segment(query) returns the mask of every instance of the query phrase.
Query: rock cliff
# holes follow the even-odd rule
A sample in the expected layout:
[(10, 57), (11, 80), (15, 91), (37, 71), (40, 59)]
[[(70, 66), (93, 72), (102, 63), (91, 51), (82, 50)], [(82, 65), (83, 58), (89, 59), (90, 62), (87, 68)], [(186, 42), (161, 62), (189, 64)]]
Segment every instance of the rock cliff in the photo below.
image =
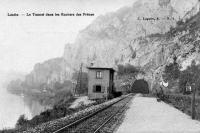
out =
[[(137, 65), (144, 65), (149, 62), (150, 57), (143, 59), (137, 57), (141, 54), (144, 53), (143, 49), (145, 48), (148, 52), (154, 51), (154, 49), (157, 49), (157, 46), (152, 46), (152, 44), (148, 44), (148, 36), (146, 39), (145, 37), (151, 34), (157, 34), (155, 33), (163, 34), (169, 31), (170, 27), (175, 27), (176, 23), (180, 18), (184, 17), (186, 12), (189, 14), (193, 7), (198, 3), (197, 0), (188, 1), (184, 0), (139, 0), (130, 7), (125, 7), (120, 9), (115, 12), (109, 13), (103, 16), (100, 16), (93, 22), (79, 33), (74, 43), (66, 45), (63, 57), (71, 64), (78, 67), (81, 62), (85, 63), (87, 65), (92, 62), (98, 66), (113, 66), (120, 63), (130, 62)], [(141, 44), (137, 44), (138, 39), (140, 43), (141, 38), (143, 38)], [(135, 57), (138, 60), (134, 60)]]
[[(116, 67), (117, 64), (122, 64), (129, 63), (133, 65), (141, 67), (145, 70), (147, 80), (151, 80), (156, 78), (160, 79), (161, 72), (166, 64), (172, 61), (174, 56), (177, 56), (180, 64), (184, 66), (184, 61), (189, 59), (180, 58), (191, 48), (185, 48), (185, 46), (192, 47), (191, 45), (181, 41), (191, 36), (189, 30), (179, 31), (174, 27), (178, 26), (180, 28), (177, 24), (178, 21), (187, 21), (199, 11), (199, 2), (196, 0), (186, 1), (188, 0), (139, 0), (130, 7), (125, 7), (113, 12), (99, 17), (87, 27), (80, 32), (77, 37), (75, 42), (71, 44), (66, 44), (63, 56), (67, 62), (70, 62), (71, 66), (78, 67), (83, 62), (86, 66), (92, 63), (96, 66)], [(191, 28), (187, 26), (186, 29)], [(176, 34), (172, 33), (176, 31)]]
[(139, 0), (129, 7), (124, 7), (116, 11), (98, 17), (89, 25), (79, 33), (74, 43), (68, 43), (65, 47), (63, 57), (49, 60), (43, 63), (36, 64), (32, 72), (26, 76), (24, 84), (25, 88), (29, 88), (41, 91), (47, 85), (48, 87), (52, 85), (56, 82), (62, 82), (67, 79), (70, 79), (72, 71), (77, 70), (82, 62), (86, 67), (92, 63), (96, 66), (107, 67), (115, 67), (119, 64), (123, 64), (128, 63), (140, 67), (144, 70), (146, 79), (152, 84), (156, 79), (157, 81), (162, 80), (161, 74), (165, 65), (173, 61), (173, 57), (177, 57), (177, 60), (182, 67), (182, 69), (189, 65), (192, 59), (199, 59), (198, 48), (199, 39), (198, 20), (199, 4), (198, 0)]
[(33, 94), (37, 93), (41, 93), (45, 91), (53, 93), (52, 91), (56, 91), (54, 92), (58, 91), (53, 89), (60, 88), (62, 87), (56, 87), (56, 84), (60, 83), (59, 84), (60, 86), (69, 79), (71, 79), (71, 73), (67, 63), (65, 59), (61, 58), (55, 58), (46, 61), (42, 63), (37, 63), (34, 67), (34, 68), (30, 73), (25, 76), (24, 80), (14, 80), (10, 82), (7, 88), (10, 92), (17, 94), (26, 93), (24, 94), (29, 94), (33, 93)]
[(28, 85), (31, 85), (40, 84), (40, 85), (45, 83), (49, 84), (57, 82), (57, 81), (62, 83), (64, 80), (69, 79), (71, 78), (71, 74), (69, 72), (68, 63), (62, 58), (54, 58), (56, 59), (51, 59), (46, 61), (42, 63), (39, 63), (35, 65), (33, 71), (29, 74), (26, 76), (25, 81)]

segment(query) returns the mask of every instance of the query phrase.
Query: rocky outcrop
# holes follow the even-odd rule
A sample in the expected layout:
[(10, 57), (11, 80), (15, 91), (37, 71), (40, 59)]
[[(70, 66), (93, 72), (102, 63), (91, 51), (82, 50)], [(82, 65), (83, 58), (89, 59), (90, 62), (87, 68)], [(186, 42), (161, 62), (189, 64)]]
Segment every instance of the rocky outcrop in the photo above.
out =
[[(38, 95), (42, 98), (44, 94), (50, 96), (54, 95), (58, 90), (55, 89), (63, 90), (65, 84), (65, 91), (66, 90), (70, 90), (72, 88), (66, 88), (67, 87), (72, 86), (71, 85), (71, 82), (68, 80), (72, 78), (72, 73), (68, 66), (68, 64), (65, 59), (61, 58), (55, 58), (46, 61), (42, 63), (39, 63), (35, 65), (33, 70), (28, 74), (26, 75), (24, 80), (20, 80), (20, 79), (12, 81), (9, 83), (7, 89), (12, 93), (22, 95), (20, 94), (26, 95), (29, 97), (34, 96), (32, 97), (37, 97)], [(66, 82), (69, 85), (67, 86), (66, 87)], [(36, 100), (38, 99), (39, 101), (39, 98), (36, 98)]]
[[(63, 57), (49, 60), (42, 63), (36, 64), (32, 72), (26, 76), (25, 80), (22, 85), (24, 88), (40, 92), (44, 89), (52, 89), (55, 82), (62, 82), (67, 79), (70, 79), (72, 71), (78, 70), (81, 63), (87, 66), (92, 63), (96, 66), (107, 67), (115, 67), (119, 64), (124, 64), (128, 63), (141, 68), (146, 73), (142, 76), (150, 83), (151, 89), (154, 81), (162, 80), (161, 76), (165, 65), (173, 61), (173, 57), (176, 56), (178, 63), (185, 69), (192, 59), (199, 59), (198, 49), (199, 38), (198, 21), (199, 21), (197, 13), (196, 20), (194, 16), (198, 11), (199, 4), (198, 0), (138, 0), (130, 7), (125, 7), (120, 9), (115, 12), (109, 13), (105, 15), (97, 17), (97, 19), (79, 33), (74, 43), (70, 43), (66, 44)], [(187, 19), (185, 23), (183, 21), (180, 25), (175, 25), (180, 18)], [(192, 20), (187, 18), (192, 16)]]
[[(75, 42), (71, 44), (66, 45), (63, 57), (74, 67), (74, 66), (78, 67), (82, 61), (86, 66), (92, 62), (98, 66), (114, 66), (119, 63), (131, 62), (138, 65), (144, 65), (150, 62), (148, 60), (155, 54), (153, 54), (145, 60), (141, 58), (133, 61), (134, 58), (141, 54), (145, 52), (143, 49), (146, 49), (146, 51), (151, 52), (157, 49), (157, 45), (152, 46), (148, 41), (146, 37), (151, 34), (163, 33), (167, 32), (170, 28), (175, 26), (177, 21), (184, 16), (186, 12), (190, 11), (197, 2), (197, 0), (188, 1), (184, 0), (166, 0), (139, 0), (134, 3), (132, 7), (126, 7), (122, 8), (115, 12), (109, 13), (103, 16), (100, 16), (92, 23), (86, 28), (79, 33)], [(143, 39), (141, 44), (137, 44), (138, 40), (139, 40)], [(160, 39), (159, 35), (158, 37), (154, 39)], [(137, 39), (138, 37), (142, 37), (141, 38)]]
[[(166, 65), (172, 62), (175, 56), (177, 59), (177, 63), (182, 67), (181, 70), (183, 70), (190, 65), (192, 60), (196, 60), (197, 64), (200, 62), (200, 49), (199, 45), (200, 41), (200, 17), (198, 0), (139, 0), (130, 7), (124, 7), (115, 12), (109, 13), (103, 16), (100, 16), (93, 22), (79, 33), (74, 43), (68, 43), (65, 47), (63, 57), (49, 60), (35, 65), (33, 71), (28, 74), (23, 81), (19, 80), (11, 82), (9, 88), (10, 92), (26, 93), (25, 98), (27, 98), (31, 101), (37, 101), (45, 107), (54, 103), (56, 94), (55, 85), (57, 83), (58, 88), (64, 88), (63, 90), (69, 90), (65, 88), (73, 88), (68, 83), (58, 84), (72, 78), (72, 72), (79, 69), (81, 63), (84, 63), (84, 68), (92, 63), (96, 66), (107, 67), (115, 67), (119, 64), (124, 64), (128, 63), (140, 68), (144, 72), (136, 77), (136, 79), (145, 79), (149, 84), (151, 90), (157, 86), (162, 79), (162, 73)], [(37, 104), (32, 106), (30, 102), (30, 107), (36, 108)], [(179, 21), (182, 17), (183, 21)]]
[[(196, 14), (198, 12), (192, 11), (197, 8), (199, 3), (197, 0), (193, 0), (189, 1), (185, 0), (139, 0), (130, 7), (126, 7), (122, 8), (115, 12), (109, 13), (103, 16), (100, 16), (92, 23), (86, 28), (79, 33), (75, 42), (71, 44), (66, 45), (63, 57), (65, 58), (67, 62), (70, 62), (71, 66), (78, 67), (83, 62), (86, 66), (92, 63), (96, 66), (116, 67), (117, 64), (122, 64), (129, 63), (136, 66), (143, 68), (146, 73), (144, 77), (151, 83), (155, 80), (162, 79), (161, 74), (166, 64), (172, 62), (174, 56), (181, 56), (185, 53), (191, 48), (184, 50), (187, 44), (180, 43), (181, 38), (180, 38), (179, 34), (187, 34), (188, 30), (183, 33), (178, 32), (175, 36), (172, 32), (178, 30), (171, 27), (177, 27), (176, 22), (182, 19), (181, 18), (185, 19)], [(179, 62), (182, 63), (184, 62), (184, 58), (178, 58)], [(180, 51), (177, 51), (177, 47), (181, 47)]]
[(66, 80), (71, 78), (70, 70), (66, 61), (62, 58), (54, 58), (56, 59), (51, 59), (46, 61), (42, 63), (39, 63), (35, 65), (33, 71), (29, 74), (27, 75), (25, 79), (25, 83), (29, 86), (33, 86), (37, 84), (40, 85), (45, 84), (49, 85), (56, 82), (60, 82), (62, 83)]

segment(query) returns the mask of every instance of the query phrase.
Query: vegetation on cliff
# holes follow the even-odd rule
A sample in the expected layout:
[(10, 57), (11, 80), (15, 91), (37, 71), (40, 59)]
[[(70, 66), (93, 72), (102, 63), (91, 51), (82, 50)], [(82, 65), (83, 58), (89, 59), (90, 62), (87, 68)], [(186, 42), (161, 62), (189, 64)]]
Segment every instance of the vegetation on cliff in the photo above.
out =
[(117, 72), (118, 76), (121, 76), (129, 74), (135, 74), (135, 75), (140, 72), (140, 68), (134, 66), (130, 64), (127, 64), (123, 65), (119, 64), (118, 66), (117, 64), (118, 70)]

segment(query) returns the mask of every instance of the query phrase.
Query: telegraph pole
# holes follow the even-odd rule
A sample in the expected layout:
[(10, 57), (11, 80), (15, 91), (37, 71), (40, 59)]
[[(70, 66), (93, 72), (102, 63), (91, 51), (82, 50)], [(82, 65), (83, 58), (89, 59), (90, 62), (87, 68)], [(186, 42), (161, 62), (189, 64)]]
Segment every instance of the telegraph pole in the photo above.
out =
[(195, 119), (195, 98), (196, 88), (194, 84), (192, 84), (192, 95), (191, 108), (191, 114), (192, 112), (191, 116), (192, 114), (192, 119)]
[(82, 89), (82, 69), (83, 63), (81, 63), (80, 70), (80, 89)]
[(75, 95), (79, 93), (79, 92), (82, 87), (82, 69), (83, 63), (81, 63), (80, 70), (78, 71), (77, 82), (75, 89)]

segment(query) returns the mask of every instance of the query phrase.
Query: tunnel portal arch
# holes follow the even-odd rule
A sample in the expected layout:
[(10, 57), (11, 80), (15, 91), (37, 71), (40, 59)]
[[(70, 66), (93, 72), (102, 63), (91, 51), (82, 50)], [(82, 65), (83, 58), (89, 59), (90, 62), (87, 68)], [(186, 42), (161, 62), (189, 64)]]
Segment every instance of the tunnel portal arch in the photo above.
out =
[(143, 79), (138, 79), (140, 80), (136, 80), (133, 84), (132, 87), (132, 91), (133, 93), (137, 93), (148, 94), (149, 92), (149, 87), (148, 82)]

